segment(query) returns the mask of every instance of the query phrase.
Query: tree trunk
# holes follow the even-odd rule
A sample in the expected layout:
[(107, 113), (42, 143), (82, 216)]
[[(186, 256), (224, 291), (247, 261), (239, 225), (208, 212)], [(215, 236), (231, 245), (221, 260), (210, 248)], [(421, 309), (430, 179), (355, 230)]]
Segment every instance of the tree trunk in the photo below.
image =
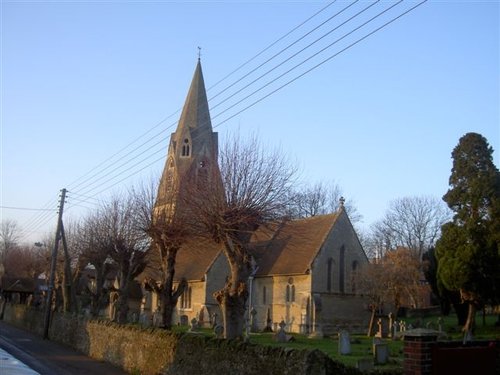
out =
[(371, 315), (368, 329), (367, 336), (370, 337), (372, 336), (373, 327), (375, 319), (376, 308), (375, 305), (372, 307), (372, 311)]
[(119, 283), (118, 298), (116, 302), (116, 322), (120, 324), (126, 324), (127, 320), (129, 307), (128, 306), (128, 301), (130, 281), (130, 269), (128, 264), (123, 264), (120, 272)]
[(128, 320), (128, 309), (129, 311), (128, 302), (128, 293), (129, 291), (128, 284), (127, 282), (127, 286), (122, 289), (119, 290), (119, 295), (116, 304), (116, 317), (115, 319), (118, 324), (126, 324)]
[(239, 292), (235, 294), (231, 292), (231, 287), (226, 287), (222, 290), (216, 293), (216, 298), (221, 308), (224, 330), (224, 338), (229, 339), (242, 339), (245, 325), (245, 320), (246, 302), (248, 294), (247, 293), (245, 284), (240, 284)]
[(473, 332), (475, 328), (476, 305), (471, 300), (468, 304), (468, 313), (466, 322), (463, 328), (463, 333), (468, 334), (472, 335)]
[(215, 297), (220, 306), (223, 317), (224, 335), (225, 339), (238, 339), (243, 337), (243, 332), (245, 325), (245, 319), (246, 303), (248, 296), (246, 281), (250, 273), (250, 265), (242, 259), (233, 258), (230, 264), (231, 270), (231, 279), (221, 291), (215, 293)]
[(91, 313), (92, 317), (98, 317), (101, 304), (102, 300), (103, 289), (104, 283), (104, 271), (99, 267), (95, 267), (96, 286), (94, 291), (92, 291), (91, 308)]

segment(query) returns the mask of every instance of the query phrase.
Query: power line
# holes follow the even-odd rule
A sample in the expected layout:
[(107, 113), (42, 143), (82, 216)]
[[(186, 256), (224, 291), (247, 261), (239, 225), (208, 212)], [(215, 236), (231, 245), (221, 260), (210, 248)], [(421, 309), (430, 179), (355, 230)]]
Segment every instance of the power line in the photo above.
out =
[[(80, 186), (84, 183), (92, 179), (92, 177), (99, 175), (109, 168), (141, 148), (161, 134), (163, 132), (159, 132), (161, 133), (156, 134), (148, 139), (140, 145), (135, 148), (119, 159), (112, 163), (106, 167), (96, 172), (90, 177), (85, 180), (75, 187), (71, 188), (73, 189)], [(128, 163), (129, 162), (148, 151), (149, 150), (146, 150), (122, 163), (118, 168), (122, 167)], [(219, 116), (235, 106), (235, 104), (224, 111), (213, 117), (212, 118)], [(96, 183), (94, 182), (101, 180), (106, 177), (108, 177), (109, 176), (103, 176), (98, 179), (93, 181), (90, 185), (92, 185)], [(163, 139), (161, 139), (151, 146), (152, 147), (153, 147), (163, 142)], [(343, 10), (337, 13), (332, 17), (328, 18), (331, 19), (345, 10), (346, 8), (343, 9)], [(234, 97), (237, 93), (230, 95), (230, 97), (225, 100), (225, 101)], [(172, 127), (176, 125), (176, 123), (172, 123), (169, 127)], [(242, 78), (238, 79), (236, 83), (242, 80)], [(259, 79), (255, 80), (254, 82), (258, 80), (263, 77), (262, 75)], [(117, 173), (116, 176), (120, 176), (120, 173)], [(82, 189), (86, 190), (87, 186), (83, 188)], [(156, 152), (153, 154), (149, 156), (153, 156)], [(255, 94), (255, 92), (250, 95), (250, 96), (254, 94)], [(167, 138), (168, 137), (163, 138), (166, 140)], [(100, 187), (103, 184), (99, 184)], [(111, 180), (108, 178), (109, 179), (105, 181), (107, 181)], [(266, 86), (262, 87), (261, 88), (261, 89), (265, 87)], [(355, 17), (351, 17), (351, 19), (353, 18)], [(288, 59), (284, 61), (288, 61)], [(237, 92), (239, 93), (241, 90)], [(240, 100), (239, 104), (242, 100)], [(310, 34), (310, 32), (307, 33)], [(259, 91), (261, 90), (256, 90)], [(91, 189), (94, 190), (96, 189)]]
[(53, 209), (35, 208), (18, 207), (8, 206), (0, 206), (0, 208), (5, 209), (19, 210), (32, 211), (45, 211), (56, 212), (58, 211)]
[[(402, 1), (399, 1), (378, 14), (354, 29), (347, 33), (342, 37), (338, 39), (329, 45), (300, 63), (295, 66), (291, 69), (264, 85), (236, 103), (214, 116), (212, 116), (212, 119), (219, 117), (221, 115), (255, 94), (284, 76), (304, 63), (308, 61), (322, 52), (329, 48), (340, 40), (351, 34), (367, 24), (380, 16), (400, 3)], [(279, 90), (306, 74), (302, 74), (295, 78), (268, 94), (264, 97), (251, 104), (223, 121), (216, 126), (219, 126), (244, 111), (253, 106), (264, 99), (268, 97), (272, 94)], [(93, 188), (89, 191), (93, 191), (105, 183), (109, 182), (123, 174), (125, 172), (119, 172), (110, 178), (109, 178), (104, 182)], [(143, 159), (126, 170), (128, 170), (139, 165), (143, 162), (149, 159), (153, 154)], [(120, 164), (120, 167), (127, 165), (127, 162)], [(141, 169), (133, 173), (134, 174), (138, 173), (145, 168), (141, 168)], [(142, 155), (146, 152), (142, 152), (138, 156)], [(360, 11), (356, 16), (363, 12), (364, 11)], [(159, 152), (159, 150), (156, 150), (155, 154)], [(355, 16), (349, 19), (348, 21), (354, 18)], [(357, 43), (353, 43), (349, 48), (355, 44)], [(322, 65), (324, 62), (318, 65)], [(345, 49), (341, 51), (342, 53)], [(339, 54), (338, 52), (335, 56)], [(155, 145), (159, 143), (157, 142)], [(131, 159), (135, 159), (136, 157)], [(117, 184), (113, 184), (113, 186)]]
[(226, 119), (213, 127), (215, 128), (219, 126), (233, 118), (237, 115), (250, 108), (262, 101), (268, 97), (304, 76), (335, 57), (349, 49), (360, 42), (402, 17), (415, 9), (429, 0), (424, 0), (419, 3), (408, 10), (387, 22), (361, 38), (352, 43), (340, 51), (322, 61), (308, 70), (274, 90), (259, 99), (235, 114)]
[(305, 20), (288, 32), (282, 36), (266, 47), (254, 56), (239, 66), (221, 79), (207, 89), (209, 91), (238, 71), (242, 68), (247, 65), (268, 50), (281, 41), (308, 22), (315, 17), (324, 11), (329, 7), (334, 4), (336, 0), (334, 0)]
[[(179, 109), (163, 119), (145, 133), (129, 143), (125, 146), (90, 170), (85, 174), (68, 185), (68, 187), (74, 189), (79, 186), (88, 181), (97, 174), (108, 170), (114, 163), (105, 168), (95, 172), (97, 170), (107, 162), (111, 160), (127, 149), (130, 146), (134, 144), (162, 124), (168, 119), (179, 113), (181, 109)], [(216, 83), (211, 88), (215, 87), (220, 83), (258, 57), (273, 46), (298, 29), (312, 19), (324, 11), (329, 7), (335, 3), (335, 0), (325, 6), (281, 37), (247, 61), (234, 70)], [(163, 133), (163, 129), (162, 132), (155, 134), (144, 142), (125, 155), (126, 156), (130, 155), (130, 154), (146, 144), (153, 139), (154, 139), (159, 135)], [(165, 129), (166, 130), (176, 125), (175, 121)], [(81, 183), (81, 180), (90, 175), (93, 174)], [(72, 185), (78, 182), (80, 182), (77, 186)]]
[[(109, 174), (96, 179), (93, 178), (103, 173), (126, 157), (139, 150), (164, 132), (157, 133), (119, 159), (96, 173), (94, 171), (102, 166), (127, 149), (131, 145), (136, 143), (141, 139), (174, 115), (174, 113), (158, 123), (151, 129), (124, 147), (83, 176), (72, 183), (75, 183), (87, 177), (85, 181), (79, 183), (76, 187), (80, 187), (84, 185), (81, 189), (75, 190), (75, 194), (85, 193), (85, 198), (96, 200), (95, 196), (111, 188), (144, 170), (164, 158), (165, 156), (158, 158), (144, 166), (143, 164), (149, 160), (161, 150), (156, 150), (136, 163), (110, 177)], [(386, 26), (410, 12), (427, 1), (425, 0), (416, 5), (367, 34), (336, 53), (323, 60), (311, 68), (292, 79), (225, 119), (214, 126), (214, 128), (218, 127), (282, 89), (325, 63), (335, 57), (367, 38)], [(214, 116), (212, 119), (217, 117), (233, 108), (264, 88), (280, 79), (305, 62), (311, 59), (332, 46), (332, 45), (339, 41), (338, 40), (331, 44), (273, 80), (264, 85), (260, 88), (233, 105)], [(169, 137), (163, 137), (161, 141), (157, 141), (153, 146), (128, 159), (117, 167), (115, 171), (128, 165), (133, 160), (151, 151), (153, 147), (158, 145)], [(351, 34), (381, 15), (384, 11), (345, 35), (342, 39)], [(91, 188), (98, 181), (102, 180), (105, 176), (109, 178), (98, 185)], [(117, 181), (112, 182), (117, 178), (125, 175), (128, 171), (132, 172)], [(100, 187), (103, 187), (98, 193), (89, 194)], [(300, 51), (285, 61), (285, 62), (301, 53)], [(239, 90), (238, 92), (231, 95), (230, 98), (234, 96), (243, 90)], [(142, 167), (133, 171), (131, 170), (139, 166)], [(175, 126), (175, 122), (166, 129)], [(399, 2), (390, 7), (391, 8), (402, 2)], [(84, 183), (92, 180), (89, 185)], [(83, 203), (87, 201), (84, 199), (79, 202)], [(94, 172), (91, 177), (88, 177), (92, 172)], [(110, 186), (106, 184), (113, 182)], [(37, 223), (42, 222), (41, 218)], [(341, 27), (337, 25), (336, 29)], [(248, 61), (249, 62), (258, 56)]]

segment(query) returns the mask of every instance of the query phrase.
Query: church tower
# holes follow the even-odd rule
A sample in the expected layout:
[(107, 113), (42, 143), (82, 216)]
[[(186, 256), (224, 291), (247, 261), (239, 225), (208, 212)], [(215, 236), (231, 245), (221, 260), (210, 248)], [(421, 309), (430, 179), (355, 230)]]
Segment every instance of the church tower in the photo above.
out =
[(213, 132), (200, 60), (199, 58), (185, 103), (175, 132), (171, 134), (167, 157), (160, 183), (155, 206), (155, 215), (164, 214), (171, 216), (178, 210), (182, 210), (184, 199), (195, 191), (200, 193), (200, 189), (193, 189), (193, 184), (200, 186), (209, 183), (212, 178), (220, 178), (217, 161), (218, 155), (218, 133)]

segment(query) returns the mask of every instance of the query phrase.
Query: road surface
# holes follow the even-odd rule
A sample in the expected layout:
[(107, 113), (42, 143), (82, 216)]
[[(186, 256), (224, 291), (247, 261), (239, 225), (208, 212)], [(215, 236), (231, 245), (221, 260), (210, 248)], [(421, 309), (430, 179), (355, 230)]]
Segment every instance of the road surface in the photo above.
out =
[[(14, 327), (0, 321), (0, 347), (41, 375), (83, 375), (87, 374), (91, 375), (124, 375), (128, 373), (122, 370), (107, 363), (95, 360), (67, 347), (48, 340), (44, 340), (40, 337), (31, 333)], [(4, 374), (0, 366), (0, 374)], [(5, 375), (10, 374), (7, 371)]]

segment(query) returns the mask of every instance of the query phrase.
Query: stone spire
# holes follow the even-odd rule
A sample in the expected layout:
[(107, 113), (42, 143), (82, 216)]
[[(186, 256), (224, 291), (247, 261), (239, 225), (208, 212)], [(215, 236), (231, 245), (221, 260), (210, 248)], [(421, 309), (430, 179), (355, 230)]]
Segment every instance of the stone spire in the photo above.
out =
[(218, 171), (217, 161), (218, 151), (218, 138), (217, 133), (213, 132), (200, 60), (199, 58), (182, 112), (175, 132), (171, 134), (167, 157), (158, 192), (155, 210), (173, 212), (174, 207), (179, 208), (180, 193), (188, 188), (187, 184), (197, 180), (201, 174), (208, 176), (213, 175), (209, 169), (214, 168)]

